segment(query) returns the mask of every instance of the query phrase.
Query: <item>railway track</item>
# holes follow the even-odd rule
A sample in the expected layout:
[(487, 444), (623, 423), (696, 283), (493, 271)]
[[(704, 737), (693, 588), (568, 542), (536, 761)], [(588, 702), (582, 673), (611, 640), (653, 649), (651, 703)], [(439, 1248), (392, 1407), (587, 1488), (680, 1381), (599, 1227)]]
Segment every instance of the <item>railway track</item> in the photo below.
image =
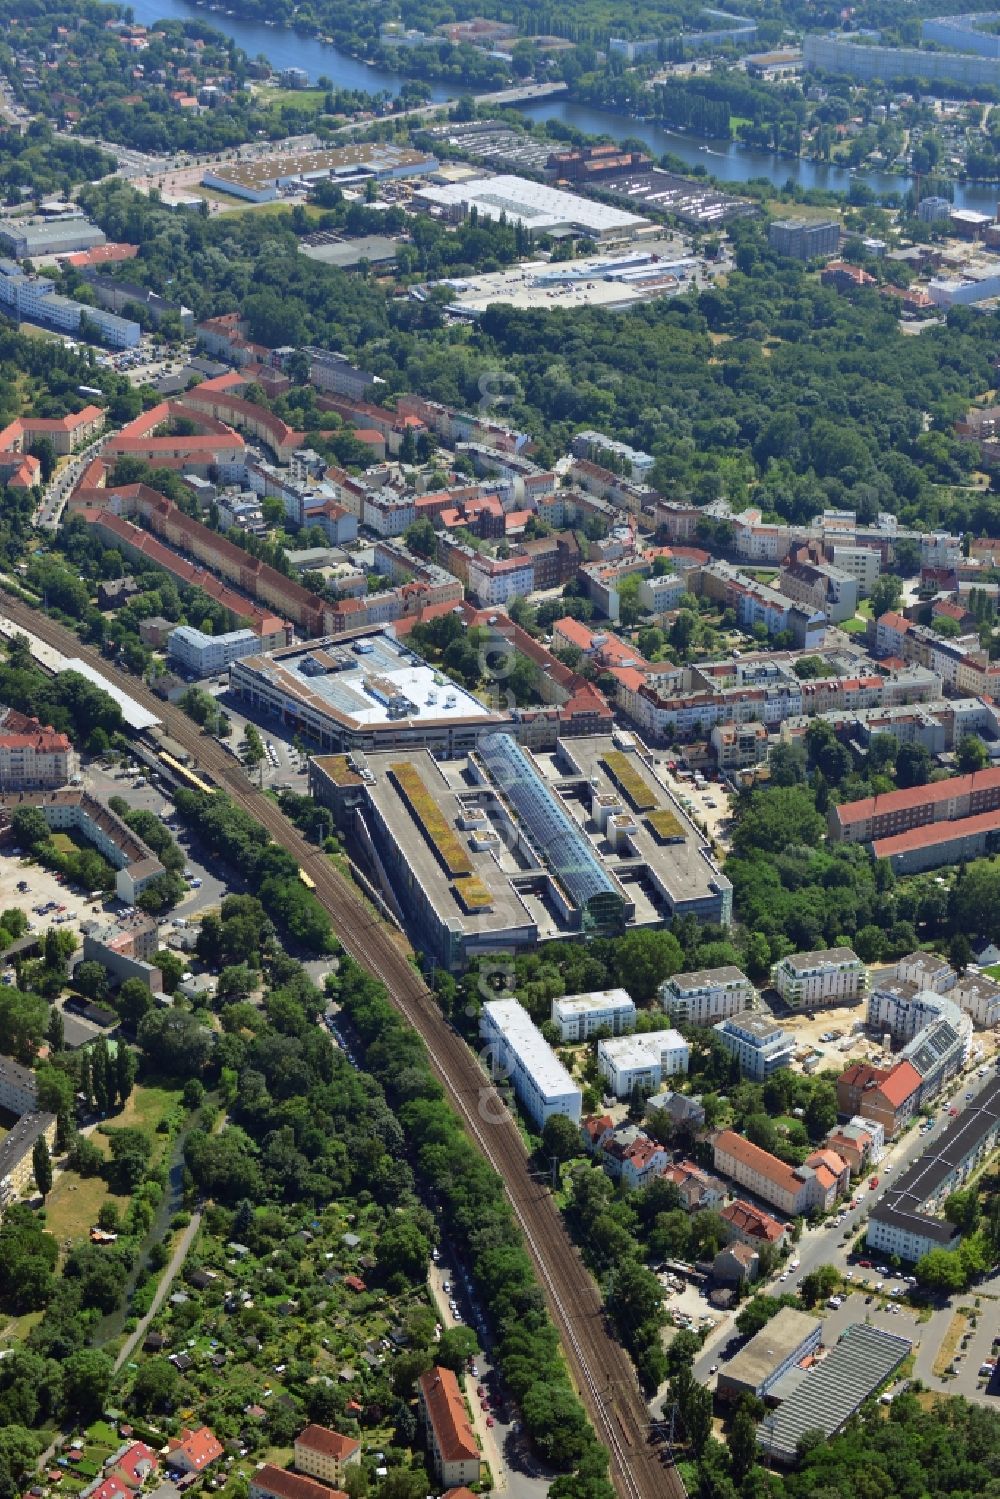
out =
[(96, 649), (82, 644), (70, 630), (0, 589), (0, 613), (63, 653), (83, 657), (161, 719), (169, 733), (237, 804), (251, 814), (315, 881), (315, 891), (346, 951), (385, 984), (392, 1002), (423, 1039), (439, 1079), (474, 1143), (503, 1181), (558, 1330), (571, 1375), (598, 1436), (609, 1451), (612, 1480), (620, 1499), (686, 1499), (680, 1475), (648, 1443), (649, 1415), (628, 1356), (607, 1330), (599, 1291), (568, 1236), (548, 1190), (532, 1178), (526, 1150), (511, 1116), (468, 1047), (443, 1021), (435, 1000), (388, 929), (373, 917), (350, 882), (300, 834), (270, 799), (254, 788), (215, 739), (203, 735), (178, 707), (155, 698), (144, 684), (113, 667)]

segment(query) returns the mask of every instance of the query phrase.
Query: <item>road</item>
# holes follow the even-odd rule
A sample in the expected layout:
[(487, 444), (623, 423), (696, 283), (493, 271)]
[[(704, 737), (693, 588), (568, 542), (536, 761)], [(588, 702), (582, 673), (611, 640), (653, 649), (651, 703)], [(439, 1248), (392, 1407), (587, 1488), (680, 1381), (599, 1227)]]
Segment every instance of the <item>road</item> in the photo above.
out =
[(115, 1359), (114, 1368), (116, 1373), (126, 1364), (145, 1336), (176, 1276), (182, 1267), (202, 1221), (202, 1210), (199, 1208), (192, 1213), (190, 1220), (181, 1233), (169, 1262), (164, 1271), (157, 1286), (149, 1311), (142, 1317), (133, 1332), (129, 1335)]
[(34, 525), (50, 530), (56, 530), (68, 498), (87, 465), (100, 453), (111, 434), (109, 433), (97, 439), (74, 455), (54, 476), (44, 492), (33, 518)]
[[(853, 1247), (872, 1209), (894, 1182), (934, 1140), (950, 1118), (947, 1109), (952, 1106), (960, 1114), (967, 1106), (966, 1091), (975, 1095), (992, 1080), (992, 1071), (984, 1078), (968, 1074), (953, 1080), (937, 1101), (934, 1129), (924, 1134), (915, 1128), (906, 1132), (899, 1141), (888, 1143), (882, 1160), (855, 1185), (852, 1196), (862, 1199), (856, 1210), (845, 1205), (844, 1220), (839, 1229), (829, 1220), (817, 1226), (805, 1228), (798, 1244), (793, 1247), (791, 1258), (800, 1261), (796, 1269), (784, 1268), (764, 1290), (776, 1295), (796, 1292), (803, 1277), (822, 1265), (832, 1265), (844, 1275), (851, 1274), (857, 1283), (884, 1281), (884, 1293), (865, 1308), (866, 1313), (886, 1308), (890, 1288), (907, 1289), (899, 1276), (858, 1268), (857, 1261), (852, 1259)], [(714, 1381), (708, 1370), (718, 1361), (720, 1348), (734, 1333), (733, 1319), (727, 1317), (707, 1340), (694, 1367), (696, 1376), (711, 1386)], [(945, 1328), (941, 1329), (936, 1341), (926, 1327), (922, 1327), (921, 1340), (927, 1351), (924, 1356), (930, 1366)], [(1000, 1277), (973, 1290), (1000, 1297)], [(861, 1255), (877, 1265), (884, 1262), (884, 1256), (875, 1250)], [(929, 1380), (933, 1387), (955, 1393), (955, 1385)], [(878, 1186), (873, 1192), (867, 1184), (873, 1175), (878, 1177)], [(887, 1326), (898, 1321), (898, 1315), (889, 1312)], [(858, 1303), (858, 1297), (851, 1297), (844, 1305)]]
[(371, 914), (352, 885), (314, 845), (308, 844), (271, 801), (250, 785), (241, 769), (215, 740), (203, 735), (178, 707), (158, 701), (141, 681), (123, 672), (64, 627), (0, 589), (0, 612), (65, 654), (82, 656), (163, 721), (164, 727), (238, 804), (251, 814), (315, 881), (316, 893), (346, 951), (385, 984), (392, 1003), (422, 1037), (433, 1067), (471, 1139), (503, 1182), (557, 1328), (572, 1378), (600, 1441), (608, 1448), (613, 1484), (622, 1499), (682, 1499), (684, 1488), (677, 1471), (662, 1465), (655, 1450), (648, 1445), (649, 1417), (630, 1359), (606, 1328), (600, 1292), (571, 1241), (548, 1189), (533, 1179), (525, 1146), (513, 1120), (469, 1048), (443, 1021), (439, 1008), (395, 936)]

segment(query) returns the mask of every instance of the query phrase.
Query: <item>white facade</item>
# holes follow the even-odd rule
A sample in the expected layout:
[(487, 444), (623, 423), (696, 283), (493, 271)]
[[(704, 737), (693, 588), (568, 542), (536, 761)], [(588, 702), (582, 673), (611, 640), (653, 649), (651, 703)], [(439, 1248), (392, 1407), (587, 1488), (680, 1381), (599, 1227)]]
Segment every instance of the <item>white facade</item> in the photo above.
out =
[(757, 1082), (764, 1081), (775, 1072), (791, 1065), (793, 1051), (793, 1041), (791, 1035), (762, 1013), (741, 1017), (731, 1016), (713, 1026), (714, 1034), (723, 1045), (739, 1062), (741, 1076)]
[(663, 613), (677, 607), (685, 591), (685, 584), (683, 578), (676, 574), (664, 574), (643, 579), (640, 583), (638, 593), (639, 602), (647, 610), (654, 613)]
[(789, 1006), (809, 1009), (831, 1004), (850, 1003), (863, 998), (867, 979), (866, 969), (854, 952), (848, 948), (831, 949), (789, 955), (776, 964), (772, 972), (772, 983)]
[(0, 1109), (19, 1117), (37, 1108), (37, 1080), (34, 1072), (8, 1057), (0, 1057)]
[(901, 990), (899, 985), (876, 986), (870, 994), (868, 1004), (868, 1025), (879, 1033), (888, 1033), (897, 1041), (909, 1041), (940, 1015), (946, 1007), (953, 1008), (950, 1001), (943, 1000), (942, 996), (929, 989), (912, 993), (907, 985)]
[(480, 1014), (480, 1036), (488, 1045), (493, 1076), (506, 1073), (519, 1103), (537, 1127), (541, 1128), (551, 1115), (562, 1114), (579, 1124), (582, 1110), (582, 1093), (521, 1005), (515, 1000), (487, 1001)]
[(756, 995), (748, 977), (732, 965), (714, 969), (675, 974), (660, 985), (659, 997), (663, 1010), (675, 1021), (691, 1025), (709, 1025), (752, 1008)]
[(597, 1052), (598, 1070), (609, 1086), (609, 1090), (619, 1097), (628, 1097), (636, 1086), (651, 1093), (658, 1090), (664, 1077), (688, 1072), (690, 1046), (675, 1029), (599, 1041)]
[(874, 548), (835, 543), (832, 549), (832, 559), (834, 566), (853, 577), (857, 582), (859, 594), (866, 597), (871, 591), (880, 574), (881, 568), (881, 554)]
[(919, 990), (928, 990), (940, 994), (948, 993), (954, 986), (957, 980), (957, 974), (946, 960), (928, 952), (917, 951), (898, 960), (895, 969), (896, 976), (901, 981), (914, 984)]
[(230, 632), (220, 636), (210, 636), (191, 626), (178, 626), (167, 639), (167, 655), (184, 669), (201, 677), (211, 676), (226, 669), (233, 661), (261, 653), (262, 641), (253, 631), (246, 629)]
[(534, 563), (529, 560), (510, 559), (501, 565), (485, 557), (481, 562), (469, 562), (468, 591), (484, 608), (505, 604), (515, 597), (522, 597), (530, 593), (534, 586)]
[(968, 1015), (977, 1028), (991, 1028), (1000, 1024), (1000, 985), (984, 974), (969, 973), (956, 984), (950, 996), (963, 1012)]
[(66, 785), (79, 770), (79, 757), (66, 735), (50, 733), (47, 729), (32, 733), (16, 733), (5, 735), (0, 727), (0, 791), (52, 789)]
[(553, 999), (551, 1007), (551, 1021), (560, 1027), (560, 1039), (564, 1042), (587, 1040), (600, 1030), (608, 1028), (615, 1036), (635, 1030), (636, 1008), (633, 1000), (624, 989), (619, 988)]
[(374, 494), (365, 494), (362, 501), (363, 507), (362, 524), (382, 537), (401, 536), (417, 517), (413, 498), (405, 498), (390, 490)]

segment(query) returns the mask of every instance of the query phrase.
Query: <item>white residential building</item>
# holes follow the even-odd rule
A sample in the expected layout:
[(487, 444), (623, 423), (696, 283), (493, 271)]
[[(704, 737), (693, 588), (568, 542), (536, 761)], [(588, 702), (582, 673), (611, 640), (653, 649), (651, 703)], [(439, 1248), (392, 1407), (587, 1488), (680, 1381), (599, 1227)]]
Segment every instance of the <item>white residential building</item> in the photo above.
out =
[(660, 985), (659, 998), (663, 1009), (673, 1021), (691, 1025), (709, 1025), (752, 1008), (755, 1000), (755, 992), (747, 976), (734, 964), (717, 968), (675, 974)]
[(864, 597), (870, 593), (880, 574), (881, 568), (881, 557), (877, 548), (834, 543), (831, 550), (831, 558), (833, 565), (853, 577), (857, 582), (859, 594)]
[(404, 497), (391, 490), (381, 490), (374, 494), (366, 492), (362, 498), (362, 524), (382, 537), (401, 536), (416, 518), (414, 497)]
[(468, 591), (484, 608), (506, 604), (515, 597), (522, 597), (532, 592), (534, 585), (534, 562), (531, 558), (516, 557), (497, 559), (477, 556), (476, 560), (469, 560)]
[(908, 1042), (943, 1013), (955, 1012), (953, 1001), (929, 989), (918, 989), (911, 983), (899, 980), (890, 980), (874, 986), (868, 1000), (868, 1023), (872, 1030), (880, 1034), (890, 1034), (895, 1041)]
[(37, 1109), (37, 1079), (34, 1072), (6, 1056), (0, 1056), (0, 1109), (19, 1117)]
[(919, 950), (899, 959), (895, 967), (895, 974), (900, 981), (913, 984), (919, 990), (929, 990), (939, 994), (947, 993), (953, 988), (957, 980), (957, 975), (947, 960), (932, 953)]
[(691, 1047), (675, 1029), (603, 1040), (598, 1043), (597, 1058), (599, 1074), (607, 1081), (610, 1090), (616, 1097), (628, 1097), (636, 1086), (648, 1092), (657, 1092), (664, 1077), (687, 1073)]
[(832, 1005), (853, 1003), (864, 997), (867, 979), (866, 967), (851, 949), (843, 947), (788, 955), (772, 969), (772, 984), (791, 1008), (812, 1009)]
[(764, 1081), (775, 1072), (791, 1065), (794, 1046), (792, 1036), (763, 1012), (740, 1016), (731, 1016), (713, 1026), (714, 1033), (722, 1044), (739, 1062), (741, 1076), (756, 1082)]
[(488, 1045), (494, 1078), (507, 1074), (518, 1101), (537, 1127), (541, 1128), (552, 1114), (562, 1114), (579, 1124), (582, 1108), (582, 1093), (521, 1005), (515, 1000), (496, 1000), (485, 1003), (480, 1015), (480, 1036)]
[(617, 988), (554, 999), (551, 1006), (551, 1020), (560, 1028), (560, 1040), (564, 1042), (587, 1040), (602, 1029), (609, 1029), (615, 1036), (635, 1030), (636, 1008), (633, 1000), (623, 988)]
[(681, 598), (685, 591), (685, 581), (680, 575), (671, 573), (642, 579), (639, 585), (638, 599), (643, 608), (652, 613), (661, 614), (678, 607)]
[(199, 677), (213, 676), (226, 669), (236, 660), (261, 653), (263, 643), (259, 635), (247, 628), (212, 637), (191, 626), (179, 626), (168, 636), (167, 651), (169, 658), (184, 670)]
[(960, 979), (949, 996), (971, 1019), (975, 1027), (986, 1029), (1000, 1025), (1000, 984), (986, 975), (978, 972), (970, 972)]

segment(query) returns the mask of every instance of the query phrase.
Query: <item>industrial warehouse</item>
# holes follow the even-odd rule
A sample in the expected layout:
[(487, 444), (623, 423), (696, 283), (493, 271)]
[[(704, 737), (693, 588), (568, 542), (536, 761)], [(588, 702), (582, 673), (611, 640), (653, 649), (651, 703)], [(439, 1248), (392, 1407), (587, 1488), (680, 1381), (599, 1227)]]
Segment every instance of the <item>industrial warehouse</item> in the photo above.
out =
[(628, 240), (654, 230), (650, 220), (633, 213), (515, 175), (497, 175), (441, 186), (423, 186), (413, 195), (415, 207), (438, 211), (450, 219), (460, 220), (475, 209), (481, 218), (493, 220), (503, 217), (534, 232), (558, 235), (586, 235), (598, 242)]
[(440, 761), (425, 749), (414, 749), (403, 759), (397, 751), (321, 757), (310, 763), (310, 788), (314, 798), (331, 807), (357, 858), (372, 874), (397, 917), (442, 967), (460, 971), (480, 952), (517, 949), (576, 933), (609, 935), (689, 913), (724, 924), (731, 920), (731, 887), (714, 863), (706, 842), (638, 754), (623, 751), (609, 735), (558, 740), (553, 752), (533, 755), (508, 734), (483, 727), (469, 753)]
[(340, 183), (369, 178), (379, 181), (427, 173), (437, 166), (436, 159), (416, 150), (385, 143), (370, 142), (329, 149), (266, 157), (250, 162), (226, 164), (204, 172), (201, 185), (256, 203), (273, 201), (289, 190), (300, 191), (323, 180), (332, 179)]

